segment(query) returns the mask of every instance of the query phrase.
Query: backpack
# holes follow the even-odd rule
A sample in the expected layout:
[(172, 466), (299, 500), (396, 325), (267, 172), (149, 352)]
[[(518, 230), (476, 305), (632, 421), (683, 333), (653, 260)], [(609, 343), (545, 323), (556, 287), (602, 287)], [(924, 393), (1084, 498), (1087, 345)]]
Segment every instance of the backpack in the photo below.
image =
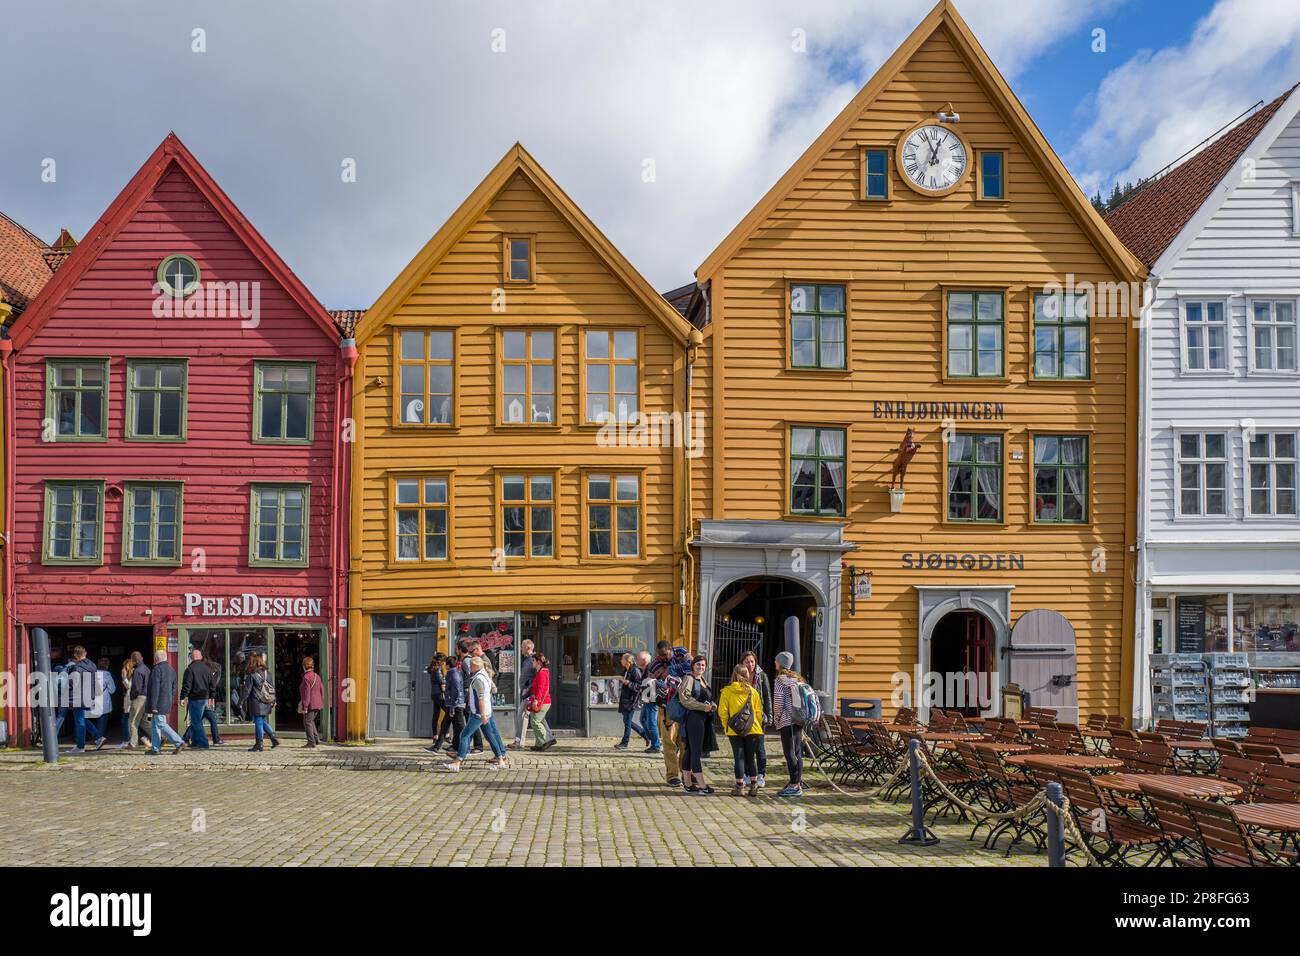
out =
[(669, 699), (667, 705), (667, 719), (678, 724), (684, 724), (688, 711), (682, 703), (680, 697), (680, 684), (675, 692)]
[(259, 673), (254, 675), (252, 693), (258, 702), (264, 705), (271, 706), (276, 705), (276, 696), (274, 686), (266, 676)]
[(730, 715), (727, 722), (728, 729), (740, 736), (745, 736), (750, 733), (754, 723), (753, 706), (753, 696), (755, 692), (752, 687), (743, 707), (738, 711)]
[(814, 690), (806, 683), (800, 682), (792, 694), (792, 701), (793, 717), (796, 724), (804, 728), (812, 727), (818, 723), (822, 716), (822, 706), (819, 698)]

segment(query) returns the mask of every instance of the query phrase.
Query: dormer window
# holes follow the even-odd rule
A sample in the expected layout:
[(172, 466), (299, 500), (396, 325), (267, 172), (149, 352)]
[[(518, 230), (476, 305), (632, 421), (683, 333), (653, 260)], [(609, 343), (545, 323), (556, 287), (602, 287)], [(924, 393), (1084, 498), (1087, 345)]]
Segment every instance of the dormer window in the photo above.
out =
[(185, 297), (197, 289), (201, 280), (201, 273), (195, 261), (187, 255), (175, 254), (167, 256), (160, 264), (157, 273), (157, 281), (163, 293), (176, 297)]

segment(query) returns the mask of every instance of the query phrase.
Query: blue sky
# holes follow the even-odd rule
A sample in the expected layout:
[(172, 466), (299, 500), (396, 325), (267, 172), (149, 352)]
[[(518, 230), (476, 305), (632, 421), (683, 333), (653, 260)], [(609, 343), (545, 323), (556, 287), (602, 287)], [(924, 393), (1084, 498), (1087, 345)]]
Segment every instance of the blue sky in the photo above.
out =
[[(285, 260), (329, 307), (363, 307), (372, 302), (509, 147), (520, 140), (657, 288), (679, 286), (925, 16), (934, 0), (275, 0), (65, 0), (6, 0), (5, 76), (0, 92), (7, 141), (0, 153), (0, 209), (49, 240), (65, 225), (81, 237), (169, 130), (175, 130)], [(1300, 78), (1300, 3), (1291, 0), (956, 0), (962, 14), (1085, 191), (1151, 173), (1260, 98), (1269, 100)], [(1106, 53), (1091, 52), (1095, 28), (1106, 30)], [(357, 182), (342, 183), (340, 166), (355, 159)], [(57, 161), (57, 181), (40, 179), (46, 159)], [(206, 38), (203, 51), (193, 49), (196, 29)], [(791, 41), (802, 32), (807, 51)]]

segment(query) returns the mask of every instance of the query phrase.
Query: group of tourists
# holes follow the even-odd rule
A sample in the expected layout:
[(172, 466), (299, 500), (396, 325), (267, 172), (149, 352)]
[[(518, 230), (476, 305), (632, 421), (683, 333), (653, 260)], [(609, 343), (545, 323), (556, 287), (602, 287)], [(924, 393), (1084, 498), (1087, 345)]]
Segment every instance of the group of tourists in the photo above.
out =
[[(663, 755), (667, 784), (688, 794), (715, 794), (705, 778), (702, 759), (717, 749), (715, 722), (721, 725), (733, 755), (735, 795), (757, 796), (767, 783), (766, 733), (774, 729), (780, 736), (789, 778), (779, 797), (800, 797), (804, 791), (802, 767), (803, 729), (813, 691), (794, 669), (793, 655), (787, 652), (776, 655), (776, 680), (770, 681), (753, 651), (745, 653), (733, 669), (730, 682), (717, 690), (710, 684), (707, 659), (660, 640), (654, 658), (646, 651), (624, 654), (618, 708), (623, 720), (623, 734), (614, 749), (628, 750), (633, 733), (646, 742), (645, 752)], [(505, 770), (510, 765), (492, 704), (498, 688), (491, 662), (478, 640), (461, 639), (453, 655), (436, 653), (428, 664), (433, 706), (431, 752), (453, 754), (445, 770), (459, 773), (468, 754), (484, 751), (484, 739), (493, 753), (488, 767)], [(527, 638), (521, 642), (519, 672), (520, 699), (515, 712), (513, 748), (524, 747), (525, 725), (533, 731), (533, 751), (546, 751), (557, 743), (545, 720), (551, 705), (549, 660)]]
[[(177, 695), (177, 673), (168, 660), (167, 650), (155, 650), (153, 665), (147, 665), (141, 652), (132, 652), (119, 671), (123, 695), (121, 716), (122, 750), (144, 746), (148, 755), (159, 755), (164, 741), (172, 745), (174, 754), (188, 748), (207, 750), (211, 746), (223, 746), (215, 702), (226, 695), (219, 665), (208, 662), (200, 649), (191, 650), (191, 659), (180, 682), (179, 707), (189, 720), (183, 736), (169, 725), (169, 713)], [(108, 723), (117, 687), (108, 658), (101, 658), (98, 664), (89, 659), (84, 646), (72, 647), (70, 663), (52, 667), (56, 702), (55, 735), (56, 740), (67, 717), (74, 721), (74, 745), (69, 754), (83, 754), (88, 748), (100, 750), (106, 745)], [(233, 702), (252, 722), (255, 741), (251, 751), (264, 751), (264, 739), (270, 739), (272, 748), (281, 744), (270, 723), (277, 704), (275, 685), (262, 654), (251, 654), (232, 693)], [(325, 687), (311, 656), (303, 658), (298, 708), (301, 713), (309, 749), (320, 744), (319, 717), (325, 702)], [(211, 742), (204, 726), (211, 730)]]
[[(426, 669), (431, 679), (433, 743), (429, 751), (453, 753), (453, 759), (444, 765), (449, 772), (459, 772), (469, 752), (482, 753), (485, 739), (493, 754), (489, 766), (495, 769), (508, 769), (507, 750), (497, 725), (493, 702), (497, 694), (496, 675), (481, 643), (471, 638), (458, 640), (455, 655), (435, 654)], [(514, 733), (511, 748), (523, 748), (526, 725), (533, 735), (533, 750), (542, 751), (555, 746), (556, 740), (545, 720), (551, 704), (549, 659), (536, 649), (532, 640), (521, 641), (519, 669), (520, 701), (516, 708)]]

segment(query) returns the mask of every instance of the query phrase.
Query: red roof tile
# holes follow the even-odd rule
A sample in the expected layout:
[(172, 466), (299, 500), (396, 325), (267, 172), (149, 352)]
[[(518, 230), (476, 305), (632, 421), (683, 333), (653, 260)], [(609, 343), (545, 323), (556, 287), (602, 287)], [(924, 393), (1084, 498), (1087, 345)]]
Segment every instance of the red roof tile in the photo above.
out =
[(354, 336), (357, 325), (365, 313), (365, 309), (347, 309), (343, 310), (329, 309), (328, 313), (338, 326), (344, 337), (349, 338)]
[(22, 311), (50, 277), (52, 271), (43, 256), (49, 250), (45, 242), (0, 212), (0, 299), (12, 305), (16, 313)]
[(1143, 187), (1124, 203), (1104, 216), (1105, 221), (1130, 250), (1150, 268), (1156, 262), (1257, 137), (1290, 94), (1288, 90), (1174, 169)]

